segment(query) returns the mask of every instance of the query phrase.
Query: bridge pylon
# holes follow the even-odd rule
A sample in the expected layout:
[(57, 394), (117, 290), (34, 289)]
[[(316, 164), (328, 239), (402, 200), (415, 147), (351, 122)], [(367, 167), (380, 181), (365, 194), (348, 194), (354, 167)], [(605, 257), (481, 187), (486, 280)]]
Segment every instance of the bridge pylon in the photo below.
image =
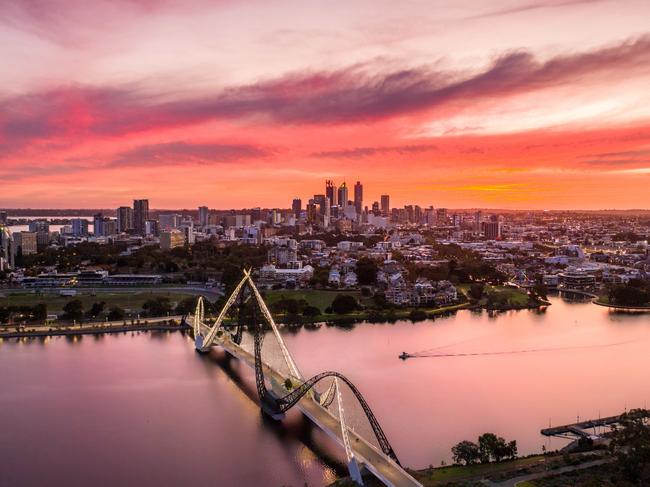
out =
[[(256, 385), (261, 408), (264, 414), (278, 421), (292, 408), (296, 406), (309, 418), (344, 447), (350, 478), (358, 485), (363, 485), (362, 471), (371, 473), (387, 485), (422, 486), (402, 468), (390, 443), (373, 412), (359, 390), (347, 377), (336, 371), (326, 371), (305, 379), (300, 372), (287, 348), (271, 313), (247, 270), (221, 310), (215, 322), (211, 327), (203, 322), (204, 311), (202, 299), (197, 304), (193, 324), (196, 351), (207, 352), (214, 345), (219, 345), (231, 355), (245, 362), (255, 370)], [(341, 387), (345, 387), (356, 407), (360, 406), (374, 434), (377, 445), (370, 443), (352, 428), (348, 427), (342, 399)], [(241, 295), (242, 299), (236, 333), (221, 331), (222, 324), (228, 312)], [(333, 379), (328, 388), (322, 392), (317, 392), (314, 386), (326, 379)], [(245, 309), (244, 296), (253, 301), (253, 308)], [(266, 347), (267, 352), (263, 357), (262, 348), (265, 338), (273, 341)], [(242, 328), (249, 330), (242, 341)], [(263, 322), (270, 326), (270, 330), (266, 329)], [(246, 297), (246, 287), (251, 292)], [(338, 417), (334, 414), (338, 405)]]

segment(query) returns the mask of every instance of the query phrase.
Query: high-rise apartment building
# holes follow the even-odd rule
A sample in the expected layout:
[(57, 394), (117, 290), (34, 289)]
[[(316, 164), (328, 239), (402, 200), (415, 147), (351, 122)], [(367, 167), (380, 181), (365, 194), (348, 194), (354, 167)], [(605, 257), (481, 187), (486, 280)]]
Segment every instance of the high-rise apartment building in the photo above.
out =
[(363, 208), (363, 186), (360, 181), (357, 181), (354, 187), (354, 204), (357, 214), (357, 215), (361, 215)]
[(139, 235), (146, 235), (146, 221), (149, 220), (149, 199), (140, 199), (138, 200), (134, 200), (133, 209), (133, 220), (135, 233)]
[(501, 235), (501, 223), (497, 220), (492, 220), (483, 223), (483, 228), (485, 239), (490, 240), (495, 240), (500, 239)]
[(207, 206), (199, 206), (198, 211), (199, 225), (203, 227), (208, 225), (208, 220), (209, 210)]
[(99, 213), (94, 216), (93, 223), (93, 232), (95, 237), (105, 237), (118, 234), (118, 228), (117, 221), (108, 217), (104, 217), (102, 213)]
[(93, 233), (96, 237), (105, 235), (104, 234), (103, 225), (104, 221), (104, 217), (102, 213), (98, 213), (94, 215), (93, 220)]
[(0, 211), (0, 225), (6, 225), (7, 223), (8, 216), (6, 211)]
[(447, 209), (445, 208), (439, 208), (436, 210), (437, 224), (441, 226), (442, 226), (447, 224), (448, 222)]
[(116, 210), (117, 220), (117, 231), (120, 233), (125, 233), (134, 229), (133, 214), (133, 208), (126, 206), (121, 206)]
[(37, 243), (39, 248), (45, 247), (49, 245), (50, 241), (50, 225), (48, 221), (44, 220), (38, 220), (29, 222), (29, 231), (36, 233), (37, 237)]
[(158, 222), (157, 220), (147, 219), (145, 222), (145, 227), (143, 235), (147, 235), (158, 236), (159, 234), (159, 227)]
[(104, 226), (103, 230), (104, 230), (103, 236), (109, 236), (116, 235), (120, 232), (118, 232), (117, 221), (116, 219), (112, 219), (108, 217), (104, 219)]
[(73, 236), (88, 236), (88, 229), (89, 223), (87, 219), (81, 218), (76, 218), (71, 220), (72, 232)]
[(14, 250), (15, 254), (28, 255), (37, 253), (37, 232), (28, 232), (22, 231), (20, 232), (14, 232), (13, 234)]
[(381, 210), (382, 216), (387, 217), (390, 215), (390, 199), (389, 195), (381, 195), (380, 202), (381, 200)]

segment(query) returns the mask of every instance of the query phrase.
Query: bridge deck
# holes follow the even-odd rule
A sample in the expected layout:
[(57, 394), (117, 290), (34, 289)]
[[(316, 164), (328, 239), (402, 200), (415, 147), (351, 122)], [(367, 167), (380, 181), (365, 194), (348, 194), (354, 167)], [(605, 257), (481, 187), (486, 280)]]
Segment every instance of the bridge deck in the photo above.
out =
[(602, 418), (596, 419), (548, 428), (541, 430), (541, 434), (545, 436), (558, 436), (573, 435), (577, 437), (588, 437), (592, 435), (587, 430), (599, 427), (611, 426), (620, 422), (620, 415)]
[[(411, 475), (382, 452), (352, 430), (348, 428), (348, 436), (357, 461), (385, 484), (391, 486), (422, 486)], [(308, 394), (301, 399), (297, 405), (300, 411), (327, 434), (341, 445), (343, 445), (340, 421), (326, 409), (317, 402)], [(231, 341), (218, 339), (218, 344), (231, 355), (245, 363), (252, 368), (255, 369), (255, 356)], [(265, 364), (265, 376), (271, 379), (273, 392), (281, 396), (288, 392), (281, 386), (287, 378)], [(203, 330), (204, 324), (201, 331), (207, 331), (207, 327)]]

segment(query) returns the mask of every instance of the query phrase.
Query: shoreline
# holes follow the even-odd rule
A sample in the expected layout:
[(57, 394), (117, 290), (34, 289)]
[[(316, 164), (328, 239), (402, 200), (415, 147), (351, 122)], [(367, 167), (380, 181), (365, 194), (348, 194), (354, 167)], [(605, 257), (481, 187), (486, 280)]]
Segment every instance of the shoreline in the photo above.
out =
[(107, 326), (97, 325), (81, 325), (77, 329), (49, 327), (48, 329), (34, 329), (23, 331), (11, 331), (7, 330), (0, 331), (0, 340), (6, 339), (23, 338), (43, 338), (53, 336), (71, 336), (94, 335), (120, 333), (132, 331), (178, 331), (187, 330), (188, 328), (184, 321), (178, 322), (175, 320), (165, 320), (176, 322), (172, 324), (166, 323), (151, 323), (111, 325)]
[[(468, 302), (459, 303), (439, 308), (412, 308), (388, 310), (378, 310), (364, 311), (347, 315), (321, 315), (314, 317), (280, 315), (274, 316), (281, 325), (290, 328), (318, 325), (347, 326), (364, 323), (373, 324), (394, 322), (400, 320), (410, 320), (415, 323), (454, 313), (461, 310), (496, 312), (535, 310), (551, 305), (550, 301), (543, 301), (536, 306), (512, 306), (500, 308), (490, 308)], [(145, 320), (141, 320), (140, 324), (135, 323), (106, 325), (105, 323), (53, 326), (33, 325), (0, 325), (0, 339), (58, 336), (68, 336), (95, 335), (107, 333), (119, 333), (133, 331), (175, 331), (186, 330), (190, 328), (182, 318), (177, 317), (169, 318), (152, 318), (155, 322), (145, 324)], [(410, 314), (420, 310), (423, 314), (421, 319), (413, 319)], [(9, 331), (9, 328), (28, 328), (24, 331)], [(175, 324), (163, 324), (167, 321), (181, 322)], [(78, 328), (72, 330), (73, 325)]]
[(592, 304), (603, 307), (610, 308), (617, 311), (629, 312), (640, 313), (650, 313), (650, 306), (644, 307), (634, 307), (618, 305), (608, 303), (600, 302), (598, 297), (592, 298)]

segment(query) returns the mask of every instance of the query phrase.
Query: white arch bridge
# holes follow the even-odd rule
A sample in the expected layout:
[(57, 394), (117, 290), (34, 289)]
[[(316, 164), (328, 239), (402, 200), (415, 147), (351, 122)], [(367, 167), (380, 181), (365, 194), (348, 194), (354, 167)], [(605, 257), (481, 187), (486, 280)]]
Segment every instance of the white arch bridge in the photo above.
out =
[[(244, 271), (244, 276), (228, 299), (212, 325), (205, 322), (203, 297), (199, 297), (195, 312), (187, 321), (193, 328), (196, 350), (207, 353), (213, 346), (219, 346), (234, 357), (242, 361), (255, 370), (257, 390), (262, 410), (276, 420), (280, 420), (289, 409), (296, 407), (309, 419), (344, 448), (351, 478), (359, 485), (363, 485), (362, 471), (368, 471), (388, 486), (421, 486), (402, 466), (380, 425), (366, 401), (353, 383), (340, 373), (331, 371), (320, 373), (306, 380), (301, 374), (285, 344), (273, 318), (250, 275), (250, 271)], [(225, 319), (229, 311), (238, 303), (239, 315), (236, 325), (225, 324)]]

